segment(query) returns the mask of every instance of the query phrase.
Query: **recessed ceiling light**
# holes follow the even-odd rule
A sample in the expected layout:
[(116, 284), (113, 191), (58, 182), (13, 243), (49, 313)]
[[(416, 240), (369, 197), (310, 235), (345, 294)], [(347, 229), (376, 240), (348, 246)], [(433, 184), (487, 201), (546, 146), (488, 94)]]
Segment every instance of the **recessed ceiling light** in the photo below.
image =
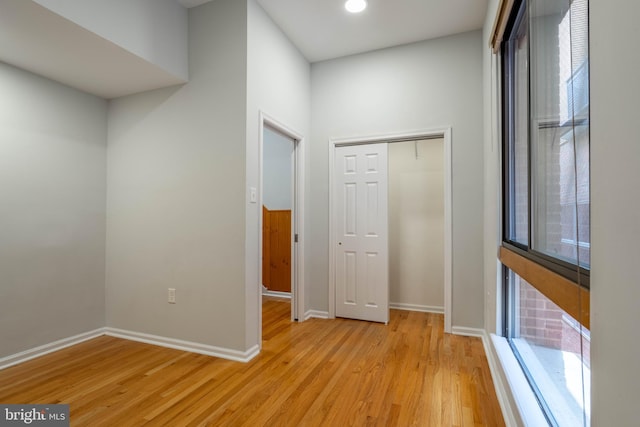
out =
[(366, 0), (347, 0), (345, 4), (345, 8), (348, 12), (353, 13), (358, 13), (363, 11), (367, 7), (367, 3)]

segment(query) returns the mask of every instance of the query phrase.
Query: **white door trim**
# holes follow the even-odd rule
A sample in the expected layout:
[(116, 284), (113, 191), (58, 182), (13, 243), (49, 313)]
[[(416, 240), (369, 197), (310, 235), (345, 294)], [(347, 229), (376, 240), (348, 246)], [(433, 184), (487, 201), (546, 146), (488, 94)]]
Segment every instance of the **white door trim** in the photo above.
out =
[[(291, 320), (304, 321), (305, 308), (304, 303), (304, 233), (304, 190), (305, 168), (304, 155), (306, 144), (303, 135), (260, 110), (259, 115), (259, 206), (260, 211), (259, 218), (259, 253), (258, 264), (262, 267), (262, 230), (263, 180), (264, 128), (267, 126), (294, 140), (293, 162), (293, 180), (292, 199), (294, 203), (292, 217), (292, 246), (291, 315)], [(259, 290), (258, 306), (259, 320), (259, 329), (258, 334), (260, 346), (262, 342), (262, 268), (258, 268), (259, 281), (256, 285)], [(298, 237), (298, 243), (294, 242), (296, 233)]]
[(388, 142), (397, 142), (411, 140), (444, 138), (444, 227), (445, 231), (444, 242), (444, 300), (445, 332), (451, 333), (452, 327), (452, 214), (452, 153), (451, 126), (442, 128), (380, 135), (330, 139), (328, 144), (329, 158), (329, 277), (328, 308), (329, 318), (335, 318), (335, 297), (336, 293), (335, 274), (335, 249), (336, 245), (334, 229), (334, 209), (333, 196), (335, 157), (335, 150), (336, 146)]

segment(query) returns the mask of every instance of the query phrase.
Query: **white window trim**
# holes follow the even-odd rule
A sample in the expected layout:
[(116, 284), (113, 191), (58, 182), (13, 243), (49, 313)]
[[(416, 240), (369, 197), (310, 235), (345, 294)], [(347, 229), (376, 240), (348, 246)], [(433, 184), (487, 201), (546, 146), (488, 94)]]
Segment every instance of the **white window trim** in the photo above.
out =
[(497, 355), (498, 361), (507, 380), (509, 391), (514, 401), (522, 425), (526, 427), (548, 427), (549, 425), (545, 416), (529, 383), (506, 338), (492, 334), (491, 338), (493, 346)]

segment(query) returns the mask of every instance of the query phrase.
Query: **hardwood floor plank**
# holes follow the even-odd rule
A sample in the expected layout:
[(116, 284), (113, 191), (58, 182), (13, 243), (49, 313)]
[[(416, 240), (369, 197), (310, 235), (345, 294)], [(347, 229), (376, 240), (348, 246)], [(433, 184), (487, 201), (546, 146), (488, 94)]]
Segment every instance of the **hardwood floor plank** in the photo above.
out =
[(342, 319), (329, 320), (311, 319), (303, 323), (290, 323), (290, 301), (265, 297), (263, 308), (263, 349), (258, 357), (246, 364), (105, 336), (0, 371), (0, 403), (68, 403), (71, 407), (71, 425), (79, 426), (375, 426), (504, 426), (503, 420), (480, 339), (443, 334), (443, 315), (392, 310), (389, 325)]

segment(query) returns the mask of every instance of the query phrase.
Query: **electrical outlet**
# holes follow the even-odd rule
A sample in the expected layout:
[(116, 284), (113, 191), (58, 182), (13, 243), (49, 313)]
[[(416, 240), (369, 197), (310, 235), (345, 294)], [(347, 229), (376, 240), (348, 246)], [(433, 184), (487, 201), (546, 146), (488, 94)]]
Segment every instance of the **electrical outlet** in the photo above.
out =
[(168, 303), (173, 304), (177, 303), (176, 302), (176, 292), (175, 288), (168, 288)]

